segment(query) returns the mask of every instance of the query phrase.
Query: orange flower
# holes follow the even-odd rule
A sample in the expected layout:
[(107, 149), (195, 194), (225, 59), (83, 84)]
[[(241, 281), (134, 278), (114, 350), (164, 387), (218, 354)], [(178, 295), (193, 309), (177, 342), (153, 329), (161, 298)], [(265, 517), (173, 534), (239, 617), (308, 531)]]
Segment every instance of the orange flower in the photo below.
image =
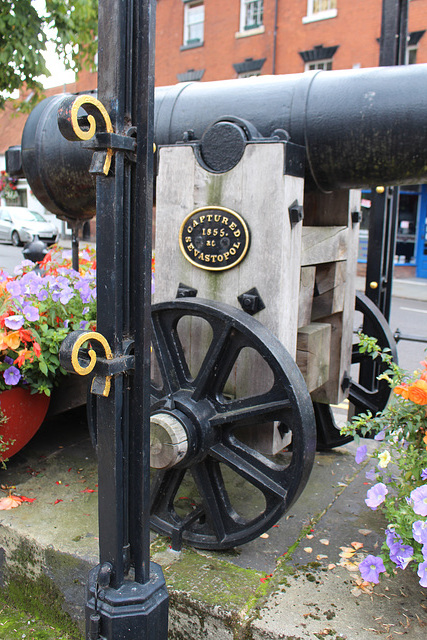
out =
[(393, 390), (396, 395), (401, 395), (403, 398), (408, 399), (408, 385), (406, 384), (396, 386)]
[(22, 499), (19, 497), (10, 495), (10, 496), (0, 499), (0, 510), (9, 510), (18, 507), (22, 503)]
[(39, 358), (41, 354), (41, 348), (38, 342), (34, 342), (33, 344), (33, 348), (34, 354), (35, 354), (37, 358)]
[(17, 330), (3, 336), (3, 340), (7, 345), (10, 349), (15, 350), (19, 347), (21, 341), (20, 339), (19, 330)]
[(9, 348), (7, 344), (4, 342), (4, 338), (7, 334), (3, 332), (4, 333), (0, 333), (0, 350), (6, 350)]
[(15, 359), (14, 364), (17, 364), (19, 368), (20, 367), (24, 364), (25, 360), (28, 360), (32, 361), (33, 359), (33, 354), (26, 348), (21, 350), (18, 353), (18, 357)]
[(31, 331), (27, 329), (22, 329), (22, 328), (17, 331), (19, 331), (19, 335), (22, 341), (24, 342), (28, 342), (32, 340), (33, 338)]
[(427, 405), (427, 381), (419, 379), (410, 386), (408, 390), (408, 399), (416, 404), (421, 405)]

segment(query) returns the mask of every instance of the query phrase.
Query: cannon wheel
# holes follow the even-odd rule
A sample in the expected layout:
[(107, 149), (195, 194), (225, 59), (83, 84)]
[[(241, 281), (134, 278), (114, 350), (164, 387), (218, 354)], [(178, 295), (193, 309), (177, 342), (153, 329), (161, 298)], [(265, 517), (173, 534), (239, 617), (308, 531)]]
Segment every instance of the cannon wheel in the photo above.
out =
[[(218, 302), (186, 298), (154, 305), (152, 312), (152, 342), (160, 383), (152, 385), (151, 456), (160, 443), (156, 439), (156, 429), (166, 425), (168, 442), (164, 443), (168, 465), (153, 472), (152, 488), (151, 525), (154, 530), (171, 537), (173, 549), (180, 549), (183, 540), (196, 548), (213, 549), (227, 549), (243, 544), (257, 537), (273, 525), (299, 496), (307, 481), (313, 464), (316, 444), (315, 423), (311, 399), (299, 369), (282, 344), (260, 323), (242, 311)], [(224, 388), (240, 354), (245, 347), (254, 350), (270, 368), (272, 383), (269, 390), (245, 397), (227, 398)], [(185, 351), (179, 335), (178, 324), (183, 318), (192, 320), (196, 317), (207, 322), (212, 330), (212, 339), (207, 343), (198, 372), (191, 374)], [(269, 422), (279, 424), (281, 432), (289, 435), (290, 446), (276, 455), (266, 455), (244, 442), (244, 431)], [(171, 455), (167, 445), (175, 446), (177, 452)]]
[[(374, 360), (367, 354), (360, 354), (358, 347), (358, 341), (353, 342), (352, 353), (352, 365), (359, 365), (358, 379), (351, 379), (350, 383), (348, 400), (352, 406), (352, 416), (369, 411), (374, 415), (385, 408), (391, 392), (388, 383), (384, 380), (376, 379), (387, 367), (379, 358)], [(357, 290), (355, 300), (355, 311), (361, 313), (363, 317), (362, 331), (367, 335), (377, 338), (378, 344), (382, 349), (389, 348), (394, 361), (398, 362), (397, 346), (387, 320), (376, 306), (364, 293)], [(341, 436), (330, 405), (313, 402), (317, 431), (317, 450), (325, 450), (346, 444), (352, 440), (352, 436)]]

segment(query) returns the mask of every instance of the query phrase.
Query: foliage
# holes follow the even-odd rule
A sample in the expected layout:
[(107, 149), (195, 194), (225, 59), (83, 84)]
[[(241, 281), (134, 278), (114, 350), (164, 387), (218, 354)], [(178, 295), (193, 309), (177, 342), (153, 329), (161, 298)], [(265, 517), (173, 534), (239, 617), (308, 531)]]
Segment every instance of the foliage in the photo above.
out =
[[(389, 368), (379, 377), (388, 381), (393, 392), (393, 396), (387, 407), (374, 417), (370, 412), (355, 417), (341, 432), (354, 435), (356, 439), (366, 435), (374, 436), (380, 445), (371, 456), (375, 462), (375, 469), (366, 473), (367, 478), (375, 484), (367, 491), (366, 505), (373, 510), (380, 508), (389, 523), (387, 528), (381, 556), (368, 556), (359, 566), (363, 579), (377, 583), (379, 574), (386, 571), (392, 573), (409, 565), (418, 573), (420, 586), (427, 587), (427, 362), (421, 362), (422, 368), (410, 375), (395, 364), (387, 350), (381, 351), (375, 339), (360, 334), (360, 352), (370, 354), (372, 358), (381, 358)], [(361, 463), (368, 457), (367, 446), (361, 443), (356, 454), (356, 462)]]
[[(49, 41), (53, 43), (56, 51), (67, 67), (77, 71), (85, 64), (92, 64), (97, 48), (96, 36), (98, 0), (45, 0), (44, 10), (40, 11), (41, 0), (0, 0), (0, 91), (9, 94), (25, 85), (34, 92), (31, 100), (23, 105), (29, 111), (39, 99), (42, 89), (38, 78), (43, 75), (49, 76), (43, 55), (46, 50), (46, 45)], [(0, 94), (0, 107), (4, 105), (5, 96)]]
[(50, 395), (52, 388), (65, 373), (59, 362), (59, 350), (62, 342), (68, 333), (74, 330), (94, 328), (96, 315), (95, 263), (94, 250), (85, 250), (79, 262), (80, 272), (73, 271), (69, 259), (60, 249), (53, 248), (40, 264), (40, 268), (36, 270), (32, 262), (25, 259), (15, 271), (17, 275), (10, 277), (0, 271), (0, 390), (9, 389), (17, 385)]
[(14, 200), (18, 198), (17, 183), (17, 179), (9, 178), (8, 174), (4, 171), (0, 171), (0, 195), (8, 200)]

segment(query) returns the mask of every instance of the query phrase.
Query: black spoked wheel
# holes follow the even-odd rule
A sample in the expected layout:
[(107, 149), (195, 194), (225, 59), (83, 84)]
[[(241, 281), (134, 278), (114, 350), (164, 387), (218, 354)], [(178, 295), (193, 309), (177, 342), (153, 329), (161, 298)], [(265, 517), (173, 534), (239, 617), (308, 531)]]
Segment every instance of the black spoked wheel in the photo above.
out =
[[(359, 353), (358, 339), (353, 342), (352, 353), (352, 368), (348, 399), (349, 403), (349, 416), (357, 415), (369, 411), (374, 415), (384, 409), (390, 396), (390, 388), (386, 380), (378, 380), (378, 376), (388, 367), (378, 358), (374, 360), (368, 354)], [(361, 320), (359, 327), (366, 335), (376, 338), (381, 349), (389, 349), (394, 361), (397, 363), (397, 346), (388, 322), (378, 308), (364, 293), (357, 291), (355, 301), (356, 316), (361, 314)], [(352, 440), (352, 436), (341, 436), (331, 406), (313, 402), (316, 418), (318, 450), (322, 450), (340, 446)]]
[[(173, 548), (180, 548), (183, 541), (197, 548), (226, 549), (249, 542), (272, 526), (298, 497), (307, 482), (314, 460), (316, 435), (312, 403), (300, 371), (282, 344), (260, 323), (240, 310), (220, 303), (198, 299), (178, 299), (171, 302), (154, 305), (152, 313), (153, 368), (151, 435), (151, 466), (157, 469), (153, 471), (151, 521), (153, 529), (171, 537)], [(279, 442), (278, 450), (265, 442), (265, 433), (272, 433)], [(247, 383), (248, 370), (252, 381)]]

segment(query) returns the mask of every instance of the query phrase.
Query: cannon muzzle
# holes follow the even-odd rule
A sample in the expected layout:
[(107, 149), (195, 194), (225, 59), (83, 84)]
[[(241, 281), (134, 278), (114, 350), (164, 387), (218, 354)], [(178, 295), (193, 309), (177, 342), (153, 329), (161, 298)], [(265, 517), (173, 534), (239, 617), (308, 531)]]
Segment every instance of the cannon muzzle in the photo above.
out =
[[(263, 138), (275, 137), (277, 131), (286, 131), (292, 142), (304, 146), (306, 151), (306, 177), (323, 191), (384, 185), (423, 183), (427, 181), (427, 65), (407, 66), (307, 73), (282, 76), (264, 76), (247, 79), (181, 84), (156, 89), (154, 138), (157, 146), (174, 144), (188, 138), (199, 140), (210, 125), (221, 118), (246, 121)], [(22, 138), (22, 164), (24, 173), (34, 193), (47, 209), (63, 217), (85, 219), (95, 214), (95, 187), (93, 177), (88, 173), (92, 152), (82, 147), (82, 142), (70, 142), (62, 137), (57, 124), (57, 112), (63, 96), (55, 96), (44, 101), (29, 115)]]

